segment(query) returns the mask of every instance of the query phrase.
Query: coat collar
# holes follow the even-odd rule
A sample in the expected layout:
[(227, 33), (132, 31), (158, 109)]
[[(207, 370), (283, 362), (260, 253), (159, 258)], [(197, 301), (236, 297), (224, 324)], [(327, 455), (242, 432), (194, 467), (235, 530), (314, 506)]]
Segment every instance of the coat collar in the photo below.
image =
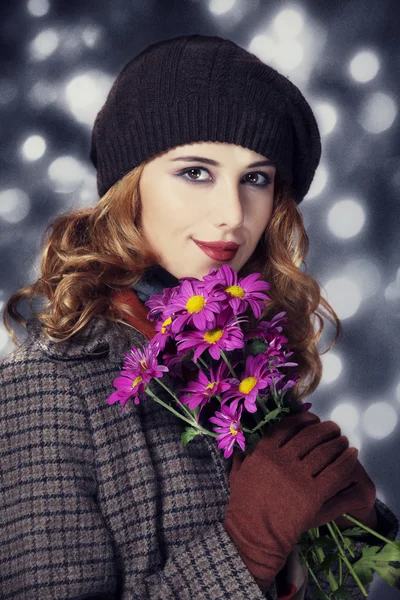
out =
[(65, 361), (89, 358), (90, 359), (109, 357), (112, 361), (119, 362), (123, 361), (123, 355), (132, 345), (139, 346), (145, 345), (150, 338), (154, 335), (155, 331), (150, 321), (146, 318), (148, 310), (142, 304), (133, 290), (118, 291), (119, 298), (129, 303), (138, 316), (134, 319), (124, 313), (123, 317), (127, 324), (115, 322), (103, 317), (93, 317), (86, 326), (75, 335), (65, 341), (53, 342), (43, 333), (39, 320), (35, 317), (28, 320), (27, 327), (29, 336), (26, 343), (30, 340), (48, 356), (54, 359)]
[(135, 318), (121, 311), (116, 314), (125, 321), (126, 325), (114, 322), (101, 316), (93, 318), (80, 332), (63, 342), (53, 342), (42, 332), (40, 322), (34, 318), (28, 321), (27, 326), (30, 336), (45, 354), (57, 360), (71, 360), (82, 359), (86, 357), (92, 358), (109, 356), (111, 360), (120, 360), (126, 346), (143, 345), (154, 336), (156, 332), (152, 323), (147, 317), (149, 310), (143, 303), (154, 294), (161, 294), (164, 288), (179, 285), (179, 280), (160, 265), (155, 265), (146, 270), (141, 280), (132, 289), (115, 291), (115, 298), (120, 302), (128, 304), (135, 314)]

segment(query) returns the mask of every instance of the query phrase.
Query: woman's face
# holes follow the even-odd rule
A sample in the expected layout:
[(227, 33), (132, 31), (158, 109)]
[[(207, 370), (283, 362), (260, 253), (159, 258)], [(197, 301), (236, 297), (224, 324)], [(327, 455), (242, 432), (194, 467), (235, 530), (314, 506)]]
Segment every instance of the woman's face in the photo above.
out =
[[(192, 276), (202, 280), (212, 267), (219, 268), (224, 262), (211, 258), (205, 254), (192, 238), (202, 241), (237, 242), (240, 246), (234, 258), (226, 263), (238, 272), (250, 257), (271, 217), (273, 207), (275, 167), (271, 164), (253, 166), (258, 161), (268, 162), (265, 156), (238, 145), (216, 142), (199, 142), (176, 147), (156, 157), (144, 167), (139, 185), (142, 207), (140, 224), (146, 238), (152, 247), (162, 258), (159, 264), (177, 278)], [(186, 157), (197, 157), (192, 160)]]

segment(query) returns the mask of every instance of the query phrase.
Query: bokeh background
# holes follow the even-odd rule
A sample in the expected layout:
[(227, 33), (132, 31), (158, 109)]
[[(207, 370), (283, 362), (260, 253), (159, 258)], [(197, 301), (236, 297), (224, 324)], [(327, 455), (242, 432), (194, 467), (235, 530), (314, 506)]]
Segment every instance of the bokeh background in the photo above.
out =
[[(320, 386), (309, 399), (322, 420), (333, 419), (360, 451), (359, 458), (376, 484), (378, 496), (400, 517), (400, 473), (398, 465), (400, 450), (400, 251), (400, 141), (399, 130), (400, 42), (399, 29), (400, 5), (396, 0), (302, 1), (297, 2), (249, 0), (115, 0), (111, 2), (42, 0), (1, 3), (0, 36), (0, 309), (13, 291), (37, 278), (41, 243), (46, 226), (57, 215), (72, 208), (90, 206), (98, 200), (94, 169), (89, 159), (91, 126), (114, 80), (123, 66), (146, 46), (158, 40), (195, 32), (229, 38), (283, 73), (300, 88), (314, 109), (322, 137), (322, 159), (309, 193), (300, 206), (311, 244), (305, 267), (316, 279), (341, 319), (344, 331), (342, 341), (323, 357), (324, 373)], [(399, 592), (375, 577), (370, 597), (374, 600), (398, 598)], [(4, 328), (0, 325), (0, 357), (14, 348)], [(334, 331), (327, 323), (320, 344), (321, 353), (330, 345)]]

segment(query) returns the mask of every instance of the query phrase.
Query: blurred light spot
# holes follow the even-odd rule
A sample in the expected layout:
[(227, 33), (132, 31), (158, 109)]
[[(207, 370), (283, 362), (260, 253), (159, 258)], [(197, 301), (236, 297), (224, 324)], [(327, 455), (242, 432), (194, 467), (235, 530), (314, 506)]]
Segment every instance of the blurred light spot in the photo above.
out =
[(225, 13), (231, 10), (235, 4), (237, 0), (210, 0), (209, 5), (209, 11), (215, 15), (220, 15)]
[(30, 161), (36, 160), (42, 157), (46, 149), (46, 145), (45, 140), (40, 135), (34, 135), (27, 138), (22, 147), (22, 153), (25, 158)]
[(103, 105), (113, 82), (113, 80), (102, 72), (98, 71), (92, 71), (77, 76), (70, 80), (65, 89), (66, 101), (69, 108), (77, 120), (91, 126), (94, 122), (96, 115)]
[(399, 382), (396, 388), (396, 394), (397, 400), (400, 404), (400, 382)]
[(297, 41), (293, 39), (285, 39), (278, 43), (275, 48), (275, 59), (278, 67), (282, 69), (289, 70), (296, 68), (302, 62), (304, 53), (302, 45)]
[(373, 79), (376, 75), (380, 66), (379, 60), (375, 52), (371, 51), (361, 51), (354, 56), (349, 65), (349, 71), (351, 75), (356, 81), (364, 83)]
[(298, 10), (290, 9), (285, 9), (280, 12), (275, 18), (273, 22), (273, 27), (277, 35), (283, 38), (289, 38), (297, 36), (301, 31), (303, 27), (304, 23), (303, 17)]
[(31, 43), (31, 49), (33, 58), (40, 60), (48, 58), (54, 51), (58, 47), (59, 41), (59, 37), (57, 33), (54, 29), (46, 29), (37, 35), (35, 39)]
[(322, 136), (326, 135), (332, 132), (337, 122), (337, 112), (336, 108), (327, 102), (317, 102), (319, 103), (314, 103), (313, 108), (321, 135)]
[(85, 27), (82, 33), (82, 38), (86, 46), (92, 48), (96, 45), (99, 40), (101, 36), (101, 28), (98, 26), (93, 25)]
[(400, 307), (400, 267), (397, 271), (396, 278), (387, 286), (384, 292), (385, 299), (390, 302), (394, 302), (399, 303), (399, 309)]
[(71, 156), (62, 156), (53, 161), (48, 168), (48, 174), (50, 179), (53, 183), (53, 189), (58, 192), (65, 193), (75, 190), (78, 187), (82, 180), (84, 175), (83, 168), (80, 162)]
[(348, 278), (344, 277), (332, 279), (324, 286), (327, 294), (328, 300), (338, 315), (340, 319), (345, 319), (354, 315), (357, 311), (361, 302), (361, 294), (358, 286)]
[(359, 451), (359, 457), (362, 447), (362, 443), (360, 435), (355, 431), (351, 432), (348, 433), (350, 434), (344, 434), (348, 437), (349, 441), (349, 447), (353, 447), (358, 449)]
[(335, 203), (328, 213), (328, 225), (333, 234), (341, 238), (348, 238), (353, 237), (359, 233), (363, 226), (365, 221), (365, 214), (363, 209), (358, 202), (350, 199), (345, 199)]
[(328, 181), (328, 170), (324, 164), (320, 163), (315, 173), (313, 181), (307, 194), (304, 199), (306, 201), (313, 199), (319, 195), (323, 190), (326, 186)]
[(342, 362), (338, 355), (331, 352), (330, 350), (329, 354), (322, 355), (321, 359), (323, 367), (323, 373), (321, 383), (325, 383), (329, 384), (336, 380), (339, 376), (342, 370)]
[(0, 79), (0, 105), (5, 105), (13, 101), (17, 96), (18, 92), (17, 88), (13, 83), (6, 79)]
[(30, 201), (26, 193), (20, 189), (16, 188), (12, 188), (0, 192), (0, 217), (10, 223), (16, 223), (24, 219), (28, 214), (30, 210)]
[(359, 411), (353, 403), (349, 402), (343, 402), (337, 405), (331, 412), (330, 419), (337, 423), (341, 429), (343, 434), (347, 436), (357, 429), (359, 422), (360, 418)]
[(394, 99), (387, 94), (381, 92), (377, 92), (370, 95), (365, 102), (360, 112), (359, 121), (365, 130), (372, 133), (379, 133), (388, 129), (392, 125), (397, 114), (397, 105)]
[(93, 173), (92, 169), (85, 168), (83, 183), (80, 193), (80, 200), (85, 207), (88, 203), (93, 204), (94, 201), (97, 201), (98, 197), (96, 174)]
[(366, 409), (363, 416), (363, 425), (366, 434), (375, 439), (382, 439), (390, 435), (397, 425), (398, 417), (393, 407), (387, 402), (375, 402)]
[(347, 264), (344, 270), (344, 275), (359, 286), (363, 298), (369, 297), (373, 295), (378, 291), (381, 290), (381, 271), (380, 266), (370, 259), (363, 258), (353, 260)]
[(49, 0), (29, 0), (28, 4), (27, 5), (28, 10), (32, 15), (37, 17), (44, 16), (49, 11), (50, 5), (48, 1)]
[(4, 326), (2, 325), (0, 325), (0, 351), (3, 351), (6, 347), (7, 344), (9, 340), (9, 337), (7, 332)]
[(44, 81), (38, 81), (34, 85), (29, 92), (28, 96), (31, 103), (36, 106), (40, 107), (45, 106), (53, 102), (57, 99), (58, 93), (56, 88), (54, 84)]
[(276, 45), (274, 41), (269, 37), (265, 35), (256, 35), (252, 40), (248, 47), (248, 51), (254, 54), (261, 60), (267, 63), (273, 59), (275, 55)]

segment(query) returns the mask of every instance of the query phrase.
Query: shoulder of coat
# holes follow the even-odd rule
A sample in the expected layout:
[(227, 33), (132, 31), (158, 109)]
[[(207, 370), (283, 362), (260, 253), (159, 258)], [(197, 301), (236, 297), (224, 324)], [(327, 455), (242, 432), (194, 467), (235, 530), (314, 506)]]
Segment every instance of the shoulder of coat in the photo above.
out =
[(125, 353), (133, 346), (141, 348), (147, 344), (148, 340), (141, 332), (127, 324), (99, 317), (94, 318), (81, 330), (69, 339), (56, 342), (51, 340), (43, 331), (39, 320), (34, 317), (27, 322), (27, 336), (21, 345), (11, 353), (9, 358), (16, 358), (22, 354), (26, 355), (43, 354), (54, 360), (61, 361), (69, 361), (83, 359), (102, 359), (107, 358), (116, 362), (122, 362)]

